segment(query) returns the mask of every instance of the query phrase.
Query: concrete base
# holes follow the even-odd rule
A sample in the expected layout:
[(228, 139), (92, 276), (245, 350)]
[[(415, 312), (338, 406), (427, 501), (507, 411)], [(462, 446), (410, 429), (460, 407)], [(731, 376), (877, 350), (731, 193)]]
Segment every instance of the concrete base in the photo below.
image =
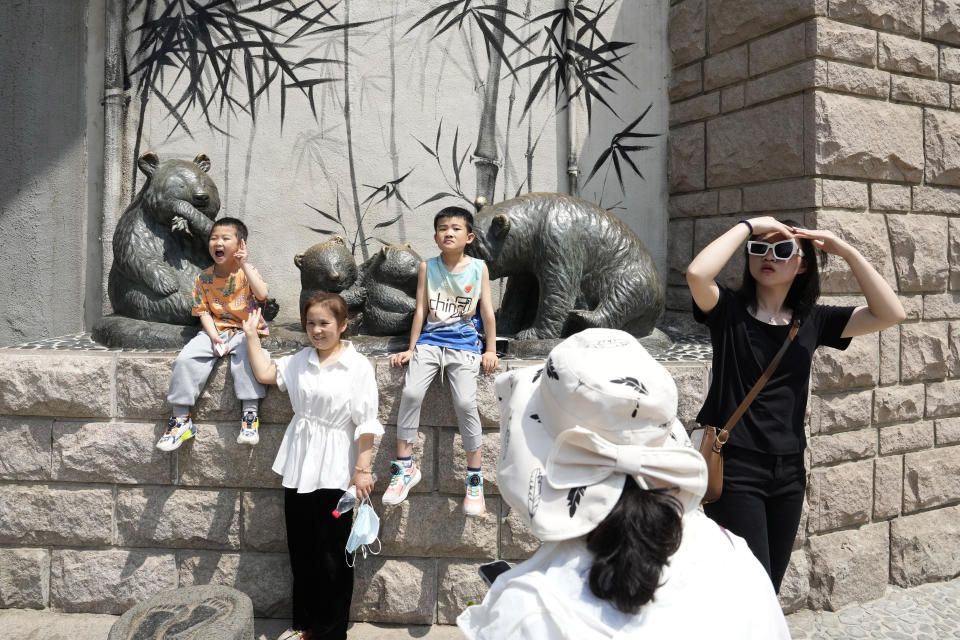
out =
[(206, 640), (254, 640), (253, 606), (249, 597), (236, 589), (220, 585), (199, 585), (160, 593), (133, 607), (121, 616), (111, 628), (108, 640), (145, 640), (172, 637), (197, 637)]

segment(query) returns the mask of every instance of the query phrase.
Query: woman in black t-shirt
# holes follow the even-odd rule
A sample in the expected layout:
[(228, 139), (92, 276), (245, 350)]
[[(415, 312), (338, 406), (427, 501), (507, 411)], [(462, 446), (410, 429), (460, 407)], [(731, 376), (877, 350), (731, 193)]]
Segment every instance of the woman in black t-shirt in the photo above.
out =
[[(745, 539), (767, 571), (777, 591), (785, 573), (800, 519), (806, 479), (802, 456), (805, 445), (804, 422), (812, 355), (819, 345), (845, 349), (852, 337), (879, 331), (902, 321), (906, 315), (895, 292), (855, 248), (829, 231), (802, 229), (792, 222), (763, 217), (741, 221), (702, 250), (687, 268), (686, 276), (693, 299), (695, 318), (709, 327), (713, 349), (713, 375), (708, 395), (696, 420), (702, 425), (723, 426), (783, 344), (795, 317), (801, 320), (799, 331), (776, 370), (732, 431), (724, 450), (724, 492), (718, 501), (705, 505), (706, 514), (722, 526)], [(836, 307), (817, 304), (820, 290), (816, 250), (836, 255), (848, 263), (868, 304), (860, 307)], [(748, 244), (742, 286), (735, 292), (716, 284), (715, 278), (744, 241)]]

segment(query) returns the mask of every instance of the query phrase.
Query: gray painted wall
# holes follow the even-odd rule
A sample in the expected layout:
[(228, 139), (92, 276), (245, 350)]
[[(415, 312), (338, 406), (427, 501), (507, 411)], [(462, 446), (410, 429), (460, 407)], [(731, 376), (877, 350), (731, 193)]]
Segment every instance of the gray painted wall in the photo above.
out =
[(85, 328), (84, 298), (90, 283), (95, 294), (87, 323), (99, 312), (99, 246), (96, 214), (93, 226), (88, 223), (92, 203), (98, 212), (98, 156), (102, 154), (102, 126), (96, 124), (102, 117), (96, 97), (88, 96), (88, 86), (97, 87), (103, 82), (90, 75), (102, 74), (102, 51), (99, 64), (88, 64), (88, 48), (103, 31), (102, 0), (45, 0), (41, 2), (12, 0), (0, 3), (0, 53), (3, 81), (0, 85), (0, 223), (0, 296), (6, 309), (0, 318), (0, 345), (10, 345), (34, 339), (77, 332)]

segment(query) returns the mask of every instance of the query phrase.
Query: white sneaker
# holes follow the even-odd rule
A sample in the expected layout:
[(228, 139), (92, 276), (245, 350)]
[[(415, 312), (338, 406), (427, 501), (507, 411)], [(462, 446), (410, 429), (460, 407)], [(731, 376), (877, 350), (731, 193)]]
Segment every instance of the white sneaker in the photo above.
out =
[(382, 502), (385, 505), (393, 505), (400, 504), (407, 496), (409, 492), (421, 479), (421, 473), (415, 463), (406, 468), (400, 461), (395, 461), (391, 463), (391, 481), (383, 495)]
[(483, 489), (483, 482), (482, 475), (477, 472), (469, 472), (466, 477), (466, 482), (465, 495), (463, 503), (465, 514), (469, 516), (479, 516), (485, 512), (485, 503)]
[(237, 444), (245, 444), (253, 446), (259, 443), (259, 420), (258, 415), (252, 411), (248, 411), (243, 415), (241, 423), (241, 429), (237, 439)]

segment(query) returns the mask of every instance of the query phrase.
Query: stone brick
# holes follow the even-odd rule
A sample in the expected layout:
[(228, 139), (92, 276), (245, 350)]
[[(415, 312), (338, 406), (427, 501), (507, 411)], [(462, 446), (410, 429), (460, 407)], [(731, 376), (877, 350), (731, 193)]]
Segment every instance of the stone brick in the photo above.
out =
[(937, 446), (960, 443), (960, 417), (941, 419), (935, 421), (935, 438)]
[(670, 9), (668, 39), (672, 57), (673, 66), (679, 66), (703, 57), (706, 52), (706, 0), (686, 0), (675, 5)]
[(742, 211), (742, 193), (740, 189), (726, 189), (718, 192), (718, 213), (725, 215)]
[(709, 93), (678, 102), (673, 103), (670, 108), (669, 123), (671, 127), (688, 122), (704, 119), (719, 113), (720, 107), (720, 91), (714, 91)]
[(702, 72), (701, 63), (698, 63), (686, 66), (682, 68), (673, 70), (670, 75), (668, 94), (671, 102), (677, 101), (697, 95), (703, 90), (702, 81)]
[(802, 96), (792, 98), (723, 116), (707, 123), (707, 185), (712, 187), (800, 176), (803, 172), (802, 126)]
[(879, 102), (843, 95), (815, 93), (815, 147), (812, 151), (816, 172), (826, 175), (908, 182), (920, 182), (922, 175), (923, 158), (922, 137), (922, 110), (917, 107)]
[(902, 587), (914, 586), (928, 582), (950, 580), (960, 573), (960, 505), (901, 518), (892, 522), (890, 532), (890, 545), (891, 553), (890, 574), (893, 582)]
[(292, 419), (294, 414), (288, 394), (280, 391), (276, 385), (268, 385), (266, 397), (261, 400), (259, 414), (262, 423), (270, 423), (287, 425)]
[(671, 220), (668, 226), (667, 277), (667, 284), (686, 286), (685, 273), (686, 267), (693, 258), (692, 250), (693, 246), (693, 220)]
[(746, 84), (745, 97), (745, 104), (751, 105), (796, 93), (815, 87), (823, 85), (827, 80), (826, 64), (819, 60), (807, 60), (762, 76), (750, 79)]
[(240, 513), (240, 492), (236, 490), (211, 490), (179, 489), (172, 487), (150, 487), (118, 490), (116, 501), (116, 525), (119, 544), (127, 546), (157, 546), (186, 548), (239, 549), (240, 543), (239, 521)]
[(781, 607), (786, 615), (805, 607), (809, 594), (809, 566), (806, 550), (798, 550), (793, 552), (781, 585), (778, 596)]
[(693, 193), (669, 197), (668, 210), (670, 218), (712, 216), (717, 214), (718, 198), (717, 192), (704, 192), (700, 193)]
[(922, 2), (914, 0), (905, 1), (901, 0), (831, 0), (829, 11), (830, 17), (852, 22), (874, 28), (892, 31), (912, 36), (919, 36), (922, 22)]
[(179, 586), (183, 587), (204, 584), (226, 585), (238, 589), (250, 597), (254, 607), (254, 615), (258, 617), (287, 618), (291, 617), (292, 578), (288, 554), (244, 553), (240, 554), (230, 553), (223, 554), (213, 551), (200, 551), (195, 553), (180, 552), (179, 573)]
[(960, 415), (960, 380), (948, 380), (940, 382), (926, 383), (926, 404), (925, 417), (930, 418), (948, 417)]
[[(903, 382), (912, 382), (943, 378), (947, 376), (947, 360), (949, 355), (947, 323), (935, 323), (905, 324), (901, 326), (901, 377)], [(931, 390), (928, 386), (928, 417)]]
[(928, 321), (952, 319), (960, 317), (960, 291), (951, 291), (946, 293), (925, 295), (923, 307), (923, 319)]
[(691, 125), (672, 129), (669, 134), (669, 156), (668, 163), (669, 185), (671, 193), (703, 190), (705, 186), (705, 131), (703, 122)]
[(109, 549), (105, 550), (53, 550), (51, 558), (50, 597), (50, 606), (66, 613), (82, 612), (120, 615), (133, 606), (161, 592), (178, 588), (176, 559), (172, 553), (138, 550)]
[(726, 85), (748, 78), (748, 54), (747, 45), (739, 46), (706, 58), (703, 63), (704, 79), (704, 90), (708, 91)]
[[(435, 474), (438, 428), (427, 427), (420, 429), (417, 435), (417, 441), (413, 443), (413, 459), (420, 468), (422, 475), (421, 481), (410, 491), (414, 493), (429, 493), (437, 487), (437, 479)], [(375, 442), (372, 458), (372, 466), (378, 477), (375, 484), (374, 493), (381, 493), (385, 491), (391, 479), (389, 471), (390, 465), (396, 458), (396, 427), (386, 426), (384, 435)]]
[(923, 384), (915, 384), (917, 385), (881, 387), (877, 388), (874, 393), (874, 422), (880, 424), (887, 424), (897, 422), (903, 422), (921, 419), (923, 414), (925, 395), (925, 388)]
[(93, 355), (93, 352), (59, 351), (54, 358), (47, 352), (11, 351), (4, 354), (4, 375), (0, 377), (0, 414), (31, 415), (78, 418), (109, 418), (111, 414), (111, 395), (115, 356)]
[(947, 219), (941, 216), (913, 214), (911, 215), (887, 215), (887, 222), (899, 290), (903, 292), (932, 291), (942, 291), (946, 288), (948, 275), (946, 238), (948, 232)]
[(444, 561), (439, 562), (439, 594), (437, 623), (454, 625), (459, 614), (472, 604), (481, 604), (489, 588), (478, 574), (478, 568), (482, 563), (474, 562)]
[(9, 485), (0, 494), (0, 543), (23, 545), (109, 545), (112, 541), (112, 524), (113, 500), (111, 488), (104, 486), (97, 487), (78, 485), (63, 487), (44, 485)]
[(806, 0), (802, 2), (791, 0), (711, 0), (707, 12), (707, 24), (709, 51), (714, 53), (769, 33), (801, 19), (826, 12), (826, 2)]
[(870, 185), (870, 193), (871, 197), (870, 208), (876, 211), (909, 211), (911, 207), (911, 192), (910, 187), (898, 185), (876, 183)]
[(803, 178), (796, 180), (791, 180), (744, 187), (743, 192), (743, 211), (750, 212), (788, 210), (793, 210), (803, 208), (812, 208), (820, 205), (820, 192), (817, 180), (810, 178)]
[(683, 364), (667, 362), (664, 366), (674, 379), (678, 392), (678, 409), (677, 418), (689, 429), (695, 425), (695, 419), (705, 399), (708, 388), (709, 368), (702, 363), (692, 364), (687, 363)]
[(953, 82), (960, 81), (960, 49), (945, 47), (941, 47), (939, 54), (939, 79)]
[(948, 108), (950, 104), (950, 84), (917, 78), (892, 75), (891, 80), (891, 100)]
[(530, 557), (539, 549), (541, 542), (529, 529), (524, 522), (505, 501), (501, 500), (501, 513), (500, 517), (501, 539), (500, 556), (505, 559), (512, 560), (523, 560)]
[(221, 358), (216, 364), (193, 408), (193, 417), (195, 421), (220, 421), (235, 420), (239, 423), (240, 409), (240, 402), (236, 397), (232, 377), (229, 372), (230, 366), (228, 358)]
[(158, 420), (168, 418), (171, 414), (171, 406), (165, 401), (172, 373), (173, 355), (155, 356), (124, 355), (117, 358), (116, 373), (116, 391), (117, 413), (119, 417)]
[(880, 332), (880, 384), (893, 384), (899, 381), (900, 369), (899, 370), (900, 358), (900, 327), (896, 325)]
[(48, 480), (51, 475), (51, 448), (53, 419), (13, 416), (0, 416), (0, 439), (3, 443), (3, 454), (0, 458), (0, 479), (13, 480)]
[(765, 37), (759, 38), (749, 44), (749, 64), (750, 74), (755, 76), (787, 65), (805, 59), (805, 44), (806, 30), (804, 24), (799, 24)]
[(919, 321), (922, 317), (922, 295), (904, 295), (902, 294), (898, 296), (903, 307), (906, 313), (906, 321)]
[[(870, 519), (873, 503), (873, 460), (856, 461), (832, 467), (823, 467), (811, 469), (807, 494), (810, 509), (807, 530), (811, 534), (864, 523)], [(817, 538), (810, 538), (811, 542)]]
[(745, 102), (745, 86), (741, 84), (731, 86), (721, 89), (721, 113), (727, 113), (744, 108)]
[(864, 526), (858, 529), (838, 532), (810, 538), (810, 549), (809, 554), (811, 570), (810, 596), (809, 601), (811, 608), (835, 611), (850, 603), (867, 601), (879, 598), (884, 594), (887, 586), (889, 566), (889, 541), (888, 524), (883, 522)]
[(932, 77), (936, 77), (938, 62), (938, 49), (936, 45), (900, 36), (880, 32), (878, 36), (878, 64), (879, 68), (897, 72)]
[(824, 434), (840, 432), (869, 426), (871, 421), (871, 406), (873, 394), (872, 390), (816, 395), (812, 396), (808, 413), (810, 418), (810, 428), (812, 434)]
[[(457, 428), (444, 428), (438, 430), (438, 488), (440, 492), (462, 495), (464, 493), (466, 472), (466, 454), (463, 448), (461, 435)], [(496, 472), (500, 448), (500, 432), (484, 433), (482, 449), (482, 467), (484, 471), (484, 492), (486, 496), (499, 494), (496, 476)]]
[[(694, 254), (698, 253), (708, 244), (737, 223), (736, 219), (722, 218), (708, 218), (695, 221)], [(737, 287), (741, 281), (744, 265), (744, 259), (743, 252), (737, 251), (717, 277), (716, 281), (724, 286)], [(687, 305), (684, 310), (688, 311), (692, 308)]]
[(198, 435), (184, 445), (174, 454), (177, 458), (178, 483), (187, 486), (266, 488), (280, 488), (282, 477), (272, 471), (272, 466), (284, 432), (285, 426), (261, 424), (259, 445), (252, 447), (237, 444), (236, 439), (239, 429), (239, 421), (223, 424), (198, 423)]
[(950, 273), (950, 288), (954, 290), (960, 289), (960, 219), (956, 218), (951, 218), (949, 222), (949, 245), (948, 254)]
[(876, 386), (879, 367), (879, 342), (875, 334), (855, 337), (845, 352), (830, 348), (817, 350), (813, 359), (811, 382), (811, 390), (817, 393)]
[(916, 186), (912, 188), (913, 210), (919, 212), (960, 214), (960, 190), (951, 188)]
[(874, 31), (824, 18), (820, 18), (806, 23), (806, 52), (809, 57), (817, 56), (853, 62), (873, 66), (876, 58), (877, 35)]
[(951, 109), (955, 110), (960, 109), (960, 85), (955, 84), (951, 84)]
[(244, 550), (250, 550), (268, 552), (287, 552), (287, 546), (284, 510), (284, 493), (278, 490), (244, 491), (242, 498), (242, 514), (241, 545)]
[(960, 445), (942, 448), (932, 449), (906, 454), (904, 458), (904, 512), (908, 513), (952, 503), (960, 499)]
[(43, 609), (47, 607), (49, 599), (50, 559), (48, 549), (0, 549), (0, 609)]
[(665, 294), (665, 309), (672, 311), (684, 313), (689, 313), (691, 308), (692, 300), (688, 287), (684, 286), (667, 286)]
[(439, 574), (438, 561), (433, 558), (411, 558), (395, 559), (380, 557), (370, 557), (357, 565), (351, 611), (351, 619), (358, 621), (371, 621), (396, 624), (436, 624)]
[(500, 509), (500, 498), (490, 496), (486, 497), (486, 512), (479, 517), (465, 517), (462, 508), (462, 495), (455, 498), (437, 495), (412, 495), (400, 505), (384, 507), (375, 503), (381, 518), (380, 537), (383, 543), (383, 554), (388, 555), (421, 556), (431, 557), (496, 558), (498, 544), (498, 516)]
[(811, 438), (809, 444), (812, 465), (817, 466), (874, 457), (877, 451), (877, 444), (876, 431), (872, 429), (861, 429), (853, 431), (847, 431), (830, 435), (822, 435)]
[(960, 377), (960, 321), (953, 321), (949, 322), (948, 337), (950, 355), (948, 361), (948, 374), (951, 378)]
[(903, 496), (903, 460), (902, 456), (879, 457), (875, 462), (874, 479), (873, 516), (875, 520), (895, 517), (900, 514)]
[(924, 9), (923, 35), (925, 39), (942, 41), (953, 44), (960, 44), (960, 6), (952, 0), (925, 0)]
[(168, 484), (172, 481), (171, 456), (156, 449), (155, 444), (164, 431), (164, 426), (154, 424), (57, 422), (53, 427), (53, 478), (63, 481)]
[(823, 179), (821, 183), (822, 205), (826, 207), (862, 210), (867, 208), (869, 200), (868, 193), (868, 185), (862, 182), (843, 180), (833, 180)]
[(925, 129), (925, 178), (927, 183), (948, 185), (955, 186), (960, 185), (960, 113), (955, 113), (932, 110), (927, 110), (924, 117)]
[(866, 96), (886, 99), (889, 95), (890, 79), (890, 74), (886, 72), (836, 61), (828, 61), (826, 65), (826, 76), (822, 86), (829, 89)]
[(934, 426), (932, 422), (916, 422), (914, 423), (897, 425), (880, 428), (880, 455), (900, 454), (905, 452), (931, 448), (934, 444)]

